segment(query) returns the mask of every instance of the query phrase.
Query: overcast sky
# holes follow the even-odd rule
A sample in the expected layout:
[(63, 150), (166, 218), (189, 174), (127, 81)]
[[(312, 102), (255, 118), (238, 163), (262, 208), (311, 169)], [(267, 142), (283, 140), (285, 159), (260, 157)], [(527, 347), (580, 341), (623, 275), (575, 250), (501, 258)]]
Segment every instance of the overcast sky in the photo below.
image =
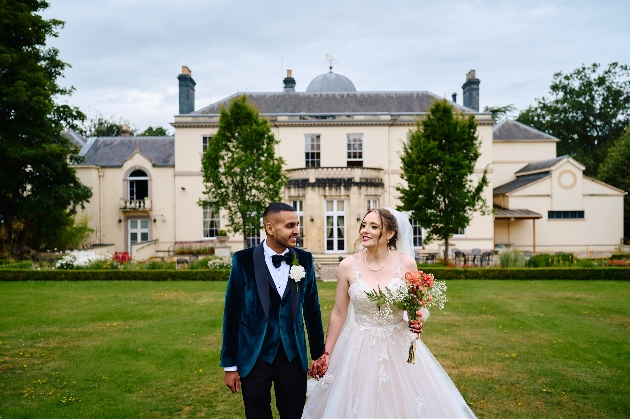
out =
[(297, 91), (304, 91), (312, 79), (328, 70), (325, 53), (335, 57), (334, 71), (349, 78), (359, 91), (427, 91), (450, 98), (455, 91), (461, 104), (461, 87), (469, 70), (475, 69), (480, 81), (480, 107), (513, 104), (521, 110), (532, 104), (536, 98), (546, 95), (554, 72), (569, 72), (583, 64), (616, 62), (630, 64), (630, 0), (579, 1), (575, 0), (497, 0), (439, 1), (417, 0), (359, 1), (321, 0), (317, 2), (278, 1), (200, 0), (167, 1), (160, 0), (51, 0), (44, 17), (64, 20), (66, 25), (49, 44), (59, 48), (61, 59), (71, 64), (60, 84), (75, 86), (76, 92), (67, 100), (89, 114), (99, 113), (127, 119), (138, 129), (159, 125), (174, 131), (169, 124), (178, 112), (178, 75), (183, 64), (188, 66), (196, 83), (196, 110), (237, 92), (281, 92), (286, 69), (292, 69)]

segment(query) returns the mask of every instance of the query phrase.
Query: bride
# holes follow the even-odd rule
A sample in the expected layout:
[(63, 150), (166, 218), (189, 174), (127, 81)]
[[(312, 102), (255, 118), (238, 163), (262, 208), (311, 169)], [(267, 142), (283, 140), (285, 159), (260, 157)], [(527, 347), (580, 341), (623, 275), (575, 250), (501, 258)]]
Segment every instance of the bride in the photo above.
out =
[(367, 298), (366, 292), (378, 289), (404, 287), (404, 273), (417, 269), (414, 259), (410, 223), (404, 215), (393, 209), (371, 209), (364, 217), (359, 230), (359, 241), (364, 249), (341, 262), (338, 269), (335, 303), (330, 317), (324, 355), (312, 363), (309, 373), (315, 377), (321, 377), (310, 394), (303, 412), (303, 418), (476, 418), (449, 377), (424, 344), (418, 340), (415, 364), (406, 363), (410, 341), (419, 336), (409, 330), (419, 331), (419, 325), (406, 321), (403, 312), (395, 306), (378, 306)]

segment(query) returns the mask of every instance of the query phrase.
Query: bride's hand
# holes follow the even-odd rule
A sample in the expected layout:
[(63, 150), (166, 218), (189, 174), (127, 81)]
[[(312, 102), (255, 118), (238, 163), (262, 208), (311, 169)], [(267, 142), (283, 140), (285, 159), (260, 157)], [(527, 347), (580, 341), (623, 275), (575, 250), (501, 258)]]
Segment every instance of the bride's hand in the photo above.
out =
[(417, 334), (418, 336), (422, 331), (423, 324), (422, 322), (419, 318), (418, 320), (409, 320), (409, 327), (412, 332)]

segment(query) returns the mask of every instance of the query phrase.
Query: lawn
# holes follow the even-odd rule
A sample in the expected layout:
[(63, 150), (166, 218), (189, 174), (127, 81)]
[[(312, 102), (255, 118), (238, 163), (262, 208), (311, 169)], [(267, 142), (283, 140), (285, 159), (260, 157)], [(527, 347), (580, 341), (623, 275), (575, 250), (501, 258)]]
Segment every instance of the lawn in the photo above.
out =
[[(240, 394), (232, 395), (224, 386), (219, 361), (224, 282), (21, 282), (0, 284), (0, 418), (117, 418), (244, 417)], [(423, 340), (448, 372), (479, 418), (630, 418), (630, 304), (630, 282), (580, 281), (448, 281), (449, 302), (443, 312), (434, 311), (423, 332)], [(335, 283), (320, 284), (320, 296), (326, 321), (332, 307)]]

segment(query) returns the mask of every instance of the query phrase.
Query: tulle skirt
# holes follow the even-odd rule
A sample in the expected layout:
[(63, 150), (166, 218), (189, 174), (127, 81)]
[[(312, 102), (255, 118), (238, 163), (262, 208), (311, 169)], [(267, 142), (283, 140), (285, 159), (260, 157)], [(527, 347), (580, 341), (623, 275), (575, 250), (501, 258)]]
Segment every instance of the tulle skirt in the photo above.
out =
[(447, 374), (422, 341), (417, 340), (416, 364), (407, 363), (410, 335), (406, 321), (392, 325), (380, 327), (362, 326), (354, 322), (348, 325), (341, 334), (331, 355), (329, 369), (325, 376), (317, 382), (309, 393), (302, 418), (476, 418)]

